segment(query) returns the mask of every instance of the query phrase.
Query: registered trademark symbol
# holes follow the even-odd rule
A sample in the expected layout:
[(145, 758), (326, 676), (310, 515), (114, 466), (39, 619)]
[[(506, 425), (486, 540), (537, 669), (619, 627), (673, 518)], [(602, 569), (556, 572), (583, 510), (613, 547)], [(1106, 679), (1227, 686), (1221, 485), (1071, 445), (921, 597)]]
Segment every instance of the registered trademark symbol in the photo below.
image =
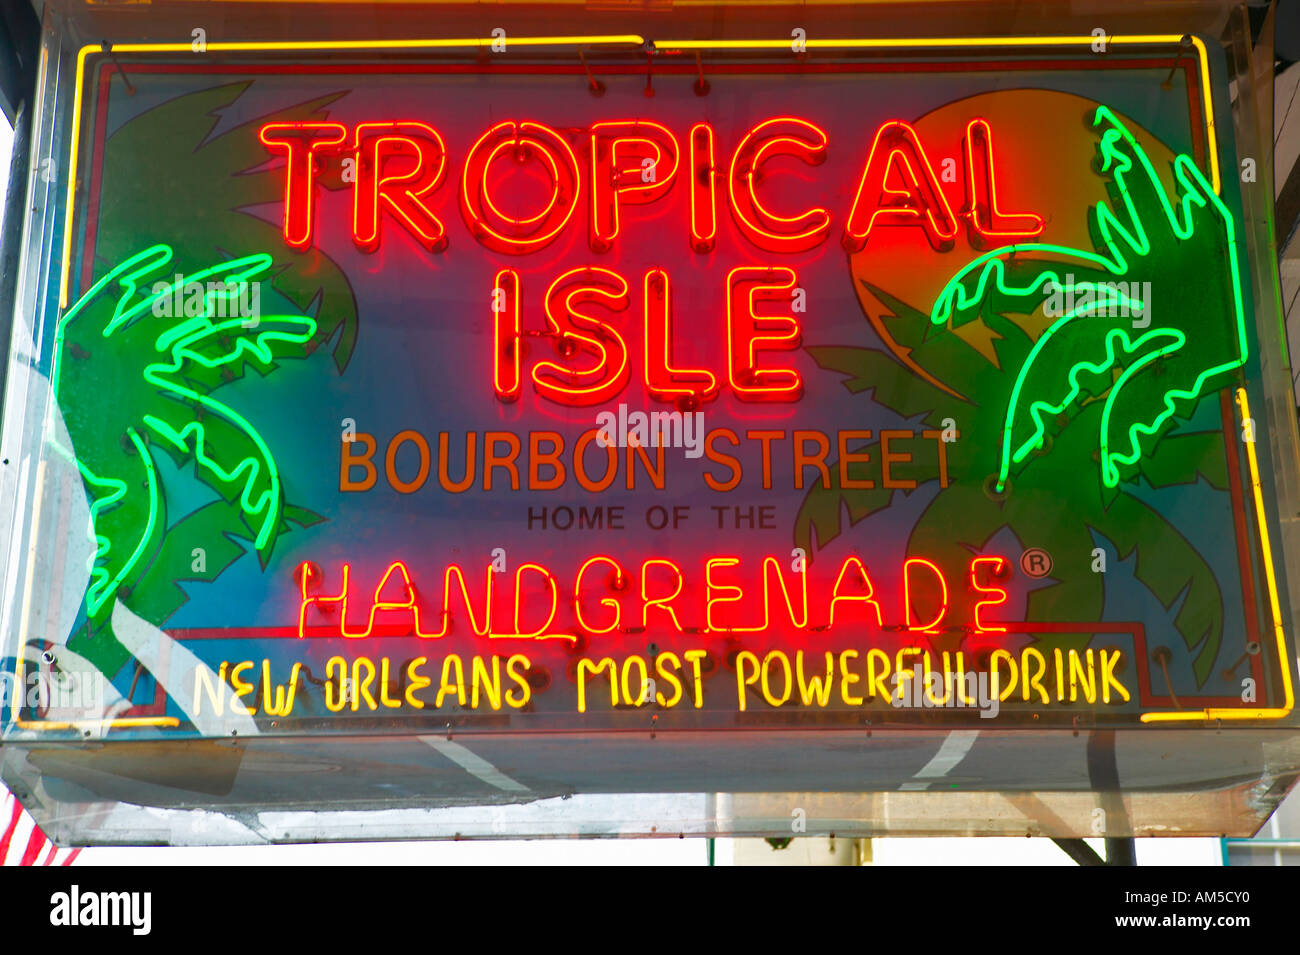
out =
[(1025, 550), (1021, 555), (1020, 564), (1022, 571), (1028, 576), (1034, 578), (1041, 578), (1046, 576), (1052, 571), (1053, 563), (1050, 554), (1042, 548), (1034, 547)]

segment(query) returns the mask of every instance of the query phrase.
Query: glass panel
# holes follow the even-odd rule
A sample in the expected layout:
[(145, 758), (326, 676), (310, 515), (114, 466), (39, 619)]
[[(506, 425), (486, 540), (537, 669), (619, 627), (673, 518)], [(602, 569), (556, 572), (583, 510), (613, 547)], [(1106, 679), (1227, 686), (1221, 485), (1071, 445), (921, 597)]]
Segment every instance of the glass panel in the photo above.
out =
[(124, 18), (71, 19), (50, 9), (19, 322), (7, 382), (4, 474), (13, 527), (4, 580), (4, 778), (60, 839), (241, 841), (410, 836), (782, 833), (806, 819), (831, 832), (1252, 833), (1295, 777), (1290, 548), (1297, 446), (1279, 325), (1254, 111), (1233, 109), (1229, 80), (1247, 93), (1240, 32), (1198, 29), (887, 41), (840, 29), (748, 44), (687, 29), (650, 37), (644, 21), (610, 33), (540, 30), (409, 38), (356, 36), (326, 17), (327, 43), (201, 29), (142, 44)]

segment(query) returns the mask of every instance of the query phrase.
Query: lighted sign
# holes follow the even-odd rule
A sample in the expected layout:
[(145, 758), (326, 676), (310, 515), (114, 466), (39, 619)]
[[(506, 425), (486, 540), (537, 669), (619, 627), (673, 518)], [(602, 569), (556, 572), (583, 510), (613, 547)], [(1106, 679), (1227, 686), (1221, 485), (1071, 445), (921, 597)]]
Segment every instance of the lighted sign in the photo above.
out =
[[(1250, 408), (1263, 405), (1233, 148), (1215, 122), (1205, 55), (1151, 58), (1150, 39), (1117, 44), (1107, 59), (1009, 60), (995, 73), (955, 42), (934, 65), (864, 56), (774, 74), (759, 53), (725, 62), (701, 88), (688, 43), (661, 43), (653, 98), (625, 70), (594, 94), (583, 65), (539, 58), (509, 72), (482, 61), (381, 64), (261, 61), (255, 45), (233, 50), (223, 71), (159, 45), (82, 55), (59, 304), (41, 374), (49, 395), (29, 538), (47, 556), (13, 599), (48, 609), (9, 637), (4, 665), (14, 685), (4, 716), (14, 738), (517, 732), (942, 725), (1033, 727), (1282, 719), (1294, 704), (1268, 455)], [(65, 701), (58, 689), (77, 679), (94, 693)]]

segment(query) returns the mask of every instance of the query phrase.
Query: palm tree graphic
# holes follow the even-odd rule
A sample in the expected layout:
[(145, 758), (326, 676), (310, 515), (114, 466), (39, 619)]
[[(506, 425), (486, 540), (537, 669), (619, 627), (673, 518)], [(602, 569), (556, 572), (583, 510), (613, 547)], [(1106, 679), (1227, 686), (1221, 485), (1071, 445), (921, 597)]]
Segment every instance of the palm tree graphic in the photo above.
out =
[[(1177, 194), (1171, 198), (1146, 151), (1110, 108), (1099, 106), (1089, 116), (1097, 139), (1095, 173), (1106, 179), (1109, 200), (1088, 210), (1093, 250), (1041, 243), (1012, 244), (980, 255), (950, 278), (932, 305), (921, 310), (862, 277), (862, 287), (890, 313), (881, 320), (885, 347), (823, 346), (808, 349), (820, 366), (845, 376), (845, 387), (935, 431), (959, 422), (960, 438), (944, 448), (953, 482), (939, 489), (937, 477), (918, 486), (934, 488), (907, 539), (907, 552), (956, 570), (1008, 529), (1023, 544), (1048, 547), (1056, 563), (1052, 576), (1027, 594), (1026, 620), (1084, 621), (1100, 619), (1105, 601), (1105, 577), (1089, 567), (1099, 539), (1110, 544), (1121, 561), (1133, 559), (1133, 575), (1165, 608), (1190, 657), (1198, 687), (1212, 676), (1224, 637), (1224, 600), (1217, 574), (1192, 542), (1157, 508), (1152, 492), (1203, 481), (1219, 492), (1230, 487), (1224, 437), (1218, 414), (1199, 414), (1200, 399), (1231, 383), (1248, 358), (1238, 245), (1232, 215), (1187, 154), (1176, 156), (1171, 167)], [(829, 488), (813, 487), (801, 506), (794, 529), (794, 542), (812, 553), (912, 491), (868, 485), (868, 464), (848, 466), (846, 488), (834, 468)], [(1054, 647), (1084, 647), (1095, 637), (1081, 625), (1080, 633), (1053, 636)], [(937, 451), (930, 449), (913, 458), (921, 473), (937, 473)], [(1046, 314), (1053, 294), (1076, 303), (1059, 315)], [(879, 441), (854, 449), (878, 460)], [(971, 346), (972, 338), (990, 343), (983, 352)]]
[[(213, 581), (245, 553), (248, 541), (265, 567), (277, 540), (291, 525), (310, 526), (324, 518), (286, 498), (285, 481), (268, 444), (252, 421), (213, 393), (239, 382), (248, 371), (269, 375), (283, 359), (300, 359), (327, 348), (340, 375), (353, 357), (359, 328), (355, 295), (343, 270), (321, 250), (295, 251), (282, 247), (279, 225), (257, 212), (283, 199), (284, 169), (276, 168), (255, 134), (261, 123), (321, 120), (343, 90), (220, 127), (222, 116), (258, 84), (245, 79), (165, 99), (123, 123), (106, 139), (94, 254), (98, 279), (59, 321), (51, 381), (71, 446), (91, 506), (95, 552), (80, 621), (66, 643), (110, 678), (131, 661), (132, 653), (113, 635), (113, 609), (121, 603), (152, 625), (160, 625), (188, 600), (181, 581)], [(177, 273), (188, 283), (259, 284), (262, 303), (273, 303), (254, 324), (223, 311), (222, 293), (205, 296), (201, 313), (164, 319), (153, 314), (154, 288), (161, 283), (174, 290)], [(160, 450), (217, 497), (188, 513), (170, 515), (155, 461)], [(339, 169), (321, 173), (324, 188), (341, 188)], [(142, 250), (141, 234), (166, 240)], [(207, 557), (200, 566), (191, 557), (198, 549)]]
[[(1175, 158), (1174, 173), (1182, 196), (1172, 204), (1147, 154), (1110, 109), (1098, 107), (1092, 124), (1102, 130), (1098, 149), (1101, 173), (1111, 175), (1118, 212), (1104, 205), (1094, 208), (1091, 222), (1097, 253), (1039, 242), (1007, 246), (985, 253), (957, 273), (942, 291), (930, 315), (934, 325), (947, 327), (976, 319), (992, 296), (1002, 310), (1031, 312), (1047, 293), (1062, 290), (1066, 299), (1083, 303), (1067, 311), (1039, 337), (1019, 370), (1006, 409), (995, 490), (1004, 491), (1013, 470), (1022, 468), (1030, 455), (1042, 451), (1054, 424), (1076, 407), (1087, 389), (1084, 378), (1103, 379), (1114, 369), (1123, 368), (1106, 395), (1098, 431), (1101, 477), (1106, 487), (1114, 487), (1171, 426), (1180, 407), (1187, 408), (1215, 381), (1246, 363), (1247, 347), (1237, 244), (1231, 214), (1186, 153)], [(1193, 322), (1197, 302), (1180, 302), (1179, 288), (1203, 289), (1186, 281), (1186, 271), (1203, 267), (1229, 280), (1226, 308), (1232, 322)], [(1175, 318), (1175, 324), (1153, 328), (1135, 337), (1132, 327), (1113, 323), (1147, 311), (1151, 304), (1135, 298), (1132, 288), (1152, 288), (1160, 278), (1162, 312)], [(1055, 265), (1044, 266), (1035, 260), (1044, 255), (1070, 258), (1078, 263), (1063, 278)], [(1148, 275), (1146, 283), (1134, 282), (1133, 275)], [(1089, 275), (1078, 281), (1076, 269)], [(1022, 256), (1030, 261), (1011, 266)]]
[[(55, 403), (62, 409), (72, 448), (52, 442), (55, 452), (76, 463), (89, 496), (96, 547), (84, 604), (90, 634), (110, 620), (113, 604), (146, 570), (166, 531), (166, 503), (150, 448), (157, 443), (179, 458), (193, 460), (196, 476), (215, 489), (244, 526), (264, 564), (282, 527), (285, 505), (280, 473), (270, 450), (253, 423), (210, 393), (235, 377), (229, 369), (242, 363), (268, 375), (277, 357), (312, 340), (318, 329), (313, 317), (297, 314), (240, 316), (235, 301), (247, 285), (265, 279), (272, 261), (268, 254), (248, 255), (182, 276), (172, 274), (173, 249), (157, 243), (108, 270), (57, 322), (51, 386)], [(201, 308), (159, 320), (157, 304), (172, 302), (184, 287), (203, 289)]]

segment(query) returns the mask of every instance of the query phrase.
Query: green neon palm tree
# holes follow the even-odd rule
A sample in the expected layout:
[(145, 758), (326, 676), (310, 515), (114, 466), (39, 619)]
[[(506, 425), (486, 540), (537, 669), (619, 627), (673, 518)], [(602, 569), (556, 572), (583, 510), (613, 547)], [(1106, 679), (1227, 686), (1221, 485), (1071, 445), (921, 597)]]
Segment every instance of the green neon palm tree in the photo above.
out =
[[(94, 285), (61, 319), (55, 361), (57, 398), (91, 503), (96, 554), (85, 599), (86, 622), (67, 643), (112, 677), (132, 658), (112, 633), (112, 610), (120, 600), (153, 625), (161, 625), (188, 599), (182, 581), (212, 581), (251, 547), (265, 564), (276, 541), (292, 524), (310, 525), (323, 518), (291, 502), (291, 493), (256, 425), (211, 395), (240, 381), (248, 370), (269, 375), (279, 360), (304, 357), (328, 347), (336, 370), (342, 374), (355, 350), (358, 328), (355, 296), (342, 269), (319, 249), (299, 253), (284, 246), (274, 217), (258, 213), (283, 200), (284, 170), (273, 166), (255, 131), (263, 122), (319, 121), (342, 92), (322, 96), (218, 130), (223, 111), (238, 105), (255, 81), (222, 84), (162, 101), (122, 124), (106, 140), (94, 248)], [(147, 304), (156, 282), (172, 283), (177, 273), (192, 281), (259, 282), (263, 302), (280, 301), (280, 322), (264, 314), (256, 328), (223, 322), (214, 299), (203, 315), (162, 323)], [(156, 468), (160, 450), (218, 498), (186, 514), (169, 513)], [(339, 170), (332, 168), (319, 177), (324, 188), (342, 188)], [(167, 244), (142, 251), (141, 235), (164, 237)], [(248, 249), (268, 249), (270, 253), (236, 258)], [(198, 566), (192, 556), (198, 548), (207, 558)], [(122, 281), (134, 282), (139, 290), (132, 294)], [(212, 327), (190, 324), (197, 317)]]
[[(242, 98), (254, 92), (255, 80), (220, 85), (167, 100), (128, 121), (106, 140), (103, 171), (104, 192), (98, 208), (99, 222), (94, 251), (98, 274), (139, 251), (141, 235), (158, 237), (173, 247), (175, 271), (187, 274), (233, 256), (232, 250), (269, 250), (274, 262), (266, 278), (268, 287), (317, 320), (317, 333), (305, 350), (329, 346), (337, 372), (344, 372), (355, 350), (358, 331), (356, 300), (345, 272), (327, 255), (316, 248), (298, 252), (284, 245), (278, 218), (283, 209), (284, 169), (270, 164), (272, 157), (258, 139), (257, 130), (263, 123), (319, 121), (328, 118), (328, 107), (345, 93), (331, 93), (218, 130), (223, 112), (241, 106)], [(339, 165), (321, 171), (317, 181), (326, 190), (346, 188)]]
[[(270, 449), (249, 419), (210, 393), (233, 376), (220, 373), (238, 364), (269, 374), (277, 357), (297, 351), (317, 333), (316, 320), (301, 314), (238, 316), (241, 289), (265, 280), (273, 260), (266, 253), (242, 257), (178, 278), (173, 274), (173, 249), (160, 243), (132, 256), (102, 276), (58, 321), (51, 386), (73, 446), (54, 450), (76, 462), (88, 491), (96, 547), (85, 599), (86, 630), (68, 645), (101, 665), (123, 656), (106, 630), (114, 603), (145, 577), (159, 558), (167, 528), (166, 502), (153, 456), (155, 446), (193, 464), (195, 476), (215, 490), (230, 521), (226, 531), (248, 538), (264, 564), (284, 526), (286, 504), (280, 474)], [(191, 283), (203, 285), (202, 305), (178, 316), (166, 314), (180, 289)], [(206, 547), (208, 535), (183, 534), (184, 543)]]
[[(1098, 536), (1112, 543), (1120, 559), (1134, 559), (1133, 575), (1170, 611), (1200, 687), (1210, 681), (1223, 644), (1224, 602), (1218, 578), (1205, 558), (1150, 502), (1144, 490), (1205, 482), (1220, 491), (1229, 487), (1223, 435), (1214, 415), (1195, 425), (1188, 420), (1202, 399), (1231, 382), (1247, 356), (1237, 245), (1231, 215), (1188, 156), (1178, 156), (1172, 167), (1178, 195), (1171, 200), (1145, 151), (1108, 108), (1100, 107), (1091, 118), (1098, 135), (1096, 172), (1109, 178), (1111, 201), (1089, 212), (1095, 251), (1032, 242), (984, 253), (952, 277), (931, 307), (918, 308), (863, 279), (863, 289), (892, 313), (883, 320), (890, 336), (937, 384), (905, 371), (886, 348), (839, 345), (809, 348), (818, 365), (844, 376), (846, 388), (936, 431), (955, 421), (961, 437), (944, 448), (953, 484), (936, 492), (913, 526), (907, 545), (909, 555), (928, 556), (958, 579), (970, 556), (1007, 528), (1023, 545), (1047, 547), (1056, 562), (1052, 577), (1028, 595), (1028, 616), (1034, 620), (1098, 620), (1104, 609), (1104, 578), (1090, 567)], [(814, 553), (909, 492), (883, 487), (840, 487), (838, 468), (831, 468), (831, 486), (808, 492), (795, 523), (794, 542)], [(1072, 294), (1082, 303), (1051, 320), (1038, 317), (1052, 293)], [(938, 474), (937, 450), (930, 441), (914, 452), (915, 473)], [(1082, 647), (1092, 633), (1056, 636), (1053, 646)], [(865, 485), (872, 465), (849, 464), (849, 480)], [(879, 441), (852, 448), (879, 460)], [(979, 336), (954, 332), (971, 321), (983, 324)], [(1151, 315), (1150, 327), (1134, 327), (1133, 312)], [(1151, 301), (1143, 301), (1143, 282), (1151, 282)], [(971, 342), (985, 339), (991, 344), (983, 352)]]
[[(1101, 130), (1098, 152), (1100, 171), (1111, 176), (1116, 208), (1096, 206), (1090, 224), (1098, 252), (1040, 243), (1001, 247), (978, 257), (951, 279), (934, 304), (930, 320), (937, 326), (955, 326), (976, 318), (991, 300), (999, 310), (1032, 313), (1051, 292), (1085, 303), (1067, 311), (1040, 336), (1020, 369), (1007, 404), (996, 485), (1000, 493), (1031, 456), (1044, 450), (1049, 433), (1087, 396), (1086, 380), (1104, 381), (1112, 369), (1122, 370), (1108, 388), (1097, 434), (1102, 482), (1113, 489), (1170, 427), (1179, 409), (1186, 410), (1212, 385), (1246, 363), (1247, 343), (1236, 237), (1231, 214), (1187, 154), (1177, 156), (1172, 167), (1181, 197), (1171, 202), (1147, 154), (1110, 109), (1101, 106), (1092, 123)], [(1040, 261), (1043, 256), (1072, 258), (1090, 273), (1082, 281)], [(1206, 288), (1186, 274), (1201, 267), (1227, 285), (1218, 296), (1204, 298)], [(1159, 325), (1137, 335), (1131, 315), (1149, 315), (1159, 301)], [(1145, 279), (1155, 301), (1141, 302), (1132, 283)], [(1197, 319), (1217, 303), (1230, 321)]]

